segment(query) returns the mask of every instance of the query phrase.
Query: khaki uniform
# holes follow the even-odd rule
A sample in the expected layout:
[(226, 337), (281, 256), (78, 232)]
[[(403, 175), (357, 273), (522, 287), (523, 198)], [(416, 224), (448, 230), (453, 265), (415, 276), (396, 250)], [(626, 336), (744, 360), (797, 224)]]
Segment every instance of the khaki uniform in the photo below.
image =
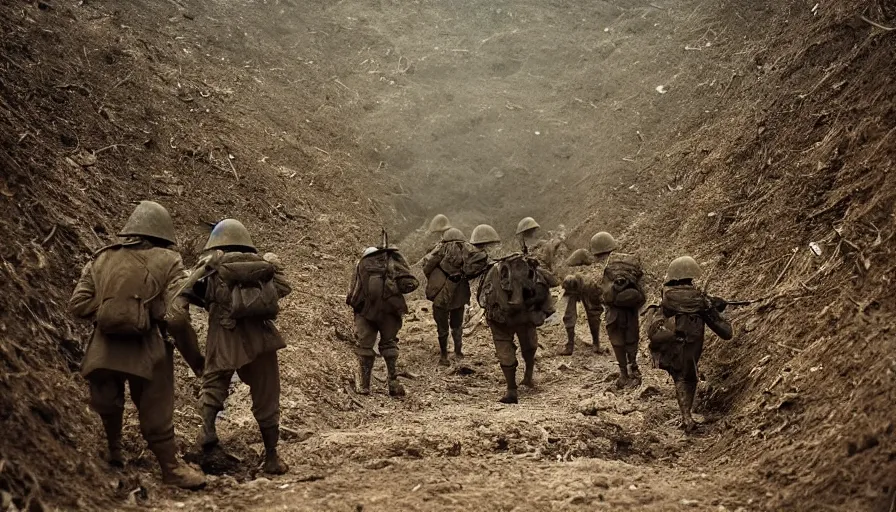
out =
[[(486, 309), (486, 316), (492, 335), (497, 357), (508, 389), (500, 402), (516, 404), (518, 399), (516, 378), (517, 358), (517, 346), (514, 342), (514, 335), (518, 339), (520, 351), (525, 363), (524, 385), (534, 386), (533, 378), (535, 358), (538, 346), (537, 329), (554, 312), (553, 299), (549, 289), (558, 284), (554, 275), (540, 268), (533, 268), (525, 258), (511, 258), (510, 260), (497, 262), (486, 274), (479, 291), (479, 299)], [(530, 277), (534, 270), (534, 279)]]
[[(132, 251), (144, 262), (148, 270), (165, 289), (150, 306), (152, 328), (145, 335), (134, 337), (109, 336), (94, 328), (81, 367), (81, 373), (89, 381), (91, 406), (100, 416), (121, 418), (123, 413), (125, 383), (130, 387), (131, 398), (138, 410), (141, 432), (148, 443), (153, 444), (172, 440), (174, 436), (173, 414), (174, 402), (173, 347), (163, 339), (160, 329), (164, 325), (165, 297), (187, 277), (180, 255), (172, 250), (154, 246), (146, 242), (132, 242), (111, 246), (99, 252), (95, 259), (86, 265), (70, 301), (70, 310), (75, 317), (93, 320), (109, 283), (106, 279), (108, 265), (113, 264), (120, 251)], [(198, 354), (198, 346), (183, 346), (184, 338), (179, 336), (178, 340), (186, 354)], [(192, 331), (190, 326), (176, 325), (178, 332)], [(195, 332), (191, 340), (195, 344)]]
[(655, 315), (653, 320), (649, 322), (647, 329), (651, 353), (658, 367), (668, 372), (675, 382), (686, 382), (696, 384), (698, 380), (697, 370), (705, 338), (705, 328), (708, 327), (721, 338), (727, 340), (732, 338), (732, 325), (716, 308), (711, 307), (709, 298), (693, 285), (678, 285), (666, 287), (660, 309), (661, 314)]
[[(206, 369), (203, 379), (200, 402), (202, 406), (221, 411), (229, 394), (230, 383), (234, 373), (238, 374), (241, 380), (249, 386), (253, 402), (253, 414), (261, 428), (272, 427), (279, 424), (280, 375), (276, 351), (287, 347), (273, 320), (250, 318), (235, 320), (229, 319), (225, 306), (219, 302), (222, 297), (228, 297), (226, 290), (219, 290), (224, 284), (212, 275), (201, 279), (183, 293), (195, 304), (207, 310), (209, 319), (208, 332), (206, 343)], [(280, 298), (287, 296), (292, 290), (281, 269), (275, 266), (274, 283)]]
[(619, 385), (627, 383), (630, 374), (637, 384), (641, 381), (637, 360), (640, 333), (639, 328), (639, 311), (645, 302), (645, 296), (641, 287), (642, 272), (639, 257), (632, 255), (614, 254), (604, 269), (601, 296), (602, 301), (606, 308), (606, 330), (620, 369)]
[(677, 284), (665, 287), (660, 308), (648, 316), (647, 334), (650, 341), (649, 347), (655, 364), (660, 368), (667, 371), (675, 383), (677, 397), (681, 412), (683, 427), (687, 430), (694, 429), (695, 423), (691, 416), (695, 394), (698, 382), (698, 364), (702, 353), (706, 327), (708, 327), (723, 339), (731, 339), (733, 333), (731, 325), (711, 302), (710, 298), (691, 284)]
[(436, 280), (442, 284), (441, 288), (433, 299), (433, 318), (437, 327), (437, 333), (440, 349), (443, 359), (447, 354), (447, 341), (450, 333), (456, 354), (462, 353), (462, 344), (464, 313), (465, 306), (470, 303), (471, 295), (471, 287), (468, 279), (462, 278), (455, 280), (445, 275), (440, 266), (449, 246), (457, 242), (439, 243), (422, 261), (422, 269), (428, 280)]
[(604, 309), (601, 297), (601, 291), (599, 281), (593, 276), (589, 275), (582, 278), (582, 290), (566, 290), (564, 294), (568, 298), (563, 318), (563, 322), (567, 332), (569, 353), (572, 353), (572, 347), (575, 337), (575, 328), (578, 317), (577, 303), (581, 303), (585, 311), (587, 321), (592, 340), (593, 350), (598, 352), (599, 346), (601, 319)]
[(397, 336), (402, 326), (402, 317), (409, 312), (404, 294), (414, 291), (420, 284), (412, 274), (406, 260), (397, 250), (383, 249), (362, 257), (357, 264), (345, 303), (354, 310), (355, 337), (356, 343), (355, 350), (359, 360), (359, 372), (358, 391), (363, 394), (370, 394), (370, 379), (375, 359), (374, 347), (379, 334), (380, 340), (380, 353), (385, 361), (389, 378), (389, 393), (393, 396), (403, 396), (406, 392), (398, 380), (397, 360), (399, 353)]

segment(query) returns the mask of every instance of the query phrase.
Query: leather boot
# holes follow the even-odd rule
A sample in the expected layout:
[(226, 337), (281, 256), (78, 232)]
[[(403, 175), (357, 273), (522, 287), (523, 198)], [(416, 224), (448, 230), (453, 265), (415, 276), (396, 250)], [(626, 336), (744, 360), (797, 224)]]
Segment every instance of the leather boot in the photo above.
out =
[(524, 371), (524, 377), (520, 384), (531, 388), (535, 387), (534, 376), (533, 377), (534, 371), (535, 354), (529, 355), (524, 355), (525, 368)]
[(622, 364), (619, 364), (620, 374), (616, 382), (617, 389), (621, 389), (625, 387), (629, 382), (629, 378), (628, 371), (626, 366)]
[(445, 337), (440, 337), (439, 340), (440, 354), (439, 365), (444, 366), (450, 366), (450, 363), (448, 359), (447, 340), (447, 336)]
[(627, 385), (629, 381), (627, 362), (627, 355), (624, 347), (613, 345), (611, 345), (620, 370), (620, 375), (616, 382), (617, 389), (621, 389)]
[(695, 424), (691, 414), (691, 409), (693, 401), (693, 396), (689, 396), (689, 387), (688, 383), (681, 381), (675, 382), (676, 391), (676, 395), (681, 414), (682, 428), (685, 432), (693, 431)]
[(575, 328), (566, 330), (568, 339), (564, 347), (559, 350), (558, 355), (565, 356), (569, 356), (573, 355), (574, 351), (575, 339)]
[(265, 451), (263, 467), (263, 472), (267, 474), (278, 475), (284, 474), (289, 471), (289, 466), (281, 460), (277, 451), (277, 447), (279, 440), (279, 424), (273, 426), (260, 428)]
[(637, 387), (641, 384), (642, 380), (642, 375), (640, 371), (637, 363), (633, 363), (628, 366), (629, 381), (629, 385), (633, 387)]
[(370, 395), (371, 376), (375, 360), (374, 356), (359, 356), (359, 379), (357, 389), (357, 393), (361, 395)]
[(185, 489), (196, 490), (205, 487), (206, 483), (205, 475), (184, 464), (180, 463), (177, 459), (177, 450), (173, 439), (163, 442), (151, 443), (150, 448), (156, 456), (161, 468), (162, 479), (165, 484), (172, 485)]
[(197, 444), (202, 450), (207, 451), (218, 445), (219, 439), (216, 430), (216, 421), (218, 410), (208, 405), (203, 405), (201, 411), (202, 425), (198, 435)]
[(502, 366), (501, 367), (506, 383), (506, 391), (504, 396), (498, 401), (507, 404), (514, 404), (518, 403), (518, 393), (516, 379), (516, 366)]
[(388, 384), (389, 394), (394, 397), (405, 396), (406, 392), (403, 386), (398, 379), (397, 366), (397, 356), (393, 356), (384, 358), (386, 363), (389, 381)]
[(108, 457), (107, 461), (112, 467), (120, 468), (124, 468), (124, 462), (121, 445), (123, 418), (122, 413), (116, 414), (107, 414), (101, 415), (101, 417), (108, 445)]
[(462, 339), (463, 333), (462, 327), (452, 331), (452, 335), (454, 348), (455, 359), (459, 361), (464, 359), (464, 355), (462, 351), (463, 343)]

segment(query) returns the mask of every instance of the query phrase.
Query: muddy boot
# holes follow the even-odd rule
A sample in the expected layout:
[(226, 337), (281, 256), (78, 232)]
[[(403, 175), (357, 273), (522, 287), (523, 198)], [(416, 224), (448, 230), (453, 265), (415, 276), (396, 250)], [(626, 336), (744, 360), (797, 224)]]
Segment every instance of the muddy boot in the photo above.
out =
[(621, 389), (625, 387), (629, 382), (630, 380), (627, 368), (625, 365), (619, 365), (620, 374), (616, 382), (616, 388)]
[(185, 489), (196, 490), (205, 487), (206, 483), (205, 476), (201, 473), (184, 464), (180, 463), (177, 459), (177, 450), (173, 439), (167, 441), (151, 444), (150, 448), (156, 456), (161, 468), (162, 479), (165, 484), (176, 486)]
[(439, 338), (440, 354), (439, 365), (444, 366), (450, 366), (450, 363), (448, 359), (447, 341), (447, 337), (443, 338)]
[(507, 386), (505, 394), (499, 401), (499, 402), (507, 404), (514, 404), (518, 403), (518, 393), (516, 379), (516, 366), (501, 366)]
[(566, 344), (558, 351), (558, 355), (565, 356), (569, 356), (573, 355), (574, 351), (575, 339), (575, 329), (567, 329), (567, 334), (568, 340)]
[(528, 357), (524, 356), (525, 366), (524, 373), (524, 377), (520, 384), (527, 387), (534, 388), (535, 386), (534, 375), (534, 365), (535, 357), (533, 353), (532, 355)]
[(373, 356), (359, 356), (359, 378), (357, 388), (357, 393), (361, 395), (370, 395), (370, 390), (371, 376), (375, 360)]
[(462, 351), (463, 343), (462, 339), (463, 333), (462, 329), (458, 329), (452, 332), (453, 341), (455, 358), (457, 361), (461, 361), (464, 359), (464, 355)]
[(219, 439), (216, 430), (216, 419), (218, 410), (205, 404), (201, 410), (202, 425), (198, 434), (197, 443), (198, 447), (204, 451), (208, 451), (218, 445)]
[(386, 363), (388, 374), (388, 385), (389, 395), (395, 397), (401, 397), (406, 395), (406, 392), (403, 386), (398, 379), (397, 366), (397, 356), (393, 357), (384, 358)]
[(633, 363), (628, 366), (629, 381), (628, 385), (632, 387), (639, 387), (642, 381), (642, 376), (637, 363)]
[(280, 459), (277, 449), (279, 438), (279, 425), (275, 425), (270, 427), (264, 427), (260, 429), (265, 451), (263, 467), (263, 472), (267, 474), (276, 475), (281, 475), (288, 472), (289, 466)]
[(115, 414), (101, 415), (101, 418), (106, 436), (108, 445), (108, 457), (107, 461), (112, 467), (119, 468), (124, 468), (124, 462), (121, 445), (123, 418), (122, 413)]
[(690, 388), (688, 383), (680, 381), (675, 383), (677, 398), (682, 418), (682, 429), (686, 432), (691, 432), (696, 426), (691, 414), (691, 410), (693, 403), (693, 393), (690, 393)]

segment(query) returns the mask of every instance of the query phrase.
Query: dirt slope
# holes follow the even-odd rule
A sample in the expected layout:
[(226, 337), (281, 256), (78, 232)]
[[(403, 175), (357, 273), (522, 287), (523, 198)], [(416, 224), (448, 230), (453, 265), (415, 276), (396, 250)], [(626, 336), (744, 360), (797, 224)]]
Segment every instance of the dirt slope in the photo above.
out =
[[(0, 166), (0, 223), (2, 227), (0, 309), (0, 493), (17, 507), (108, 508), (137, 503), (159, 509), (542, 510), (546, 509), (669, 510), (889, 510), (896, 486), (892, 408), (896, 391), (892, 327), (894, 258), (894, 63), (896, 12), (885, 0), (812, 5), (793, 2), (552, 2), (152, 1), (66, 1), (0, 5)], [(677, 430), (674, 400), (666, 374), (648, 369), (641, 390), (616, 393), (610, 355), (591, 356), (583, 344), (573, 359), (553, 357), (563, 329), (543, 328), (538, 389), (524, 394), (521, 407), (498, 406), (500, 379), (483, 326), (472, 337), (467, 364), (446, 370), (435, 366), (434, 328), (420, 303), (402, 334), (409, 398), (396, 402), (383, 394), (359, 398), (351, 392), (350, 318), (341, 299), (357, 251), (374, 242), (382, 224), (410, 233), (435, 211), (445, 211), (464, 229), (489, 220), (506, 236), (522, 214), (536, 214), (550, 230), (565, 224), (575, 246), (599, 229), (611, 229), (646, 261), (654, 284), (671, 257), (688, 251), (711, 267), (710, 290), (730, 297), (767, 298), (762, 304), (733, 313), (740, 332), (731, 343), (708, 345), (698, 407), (706, 422), (697, 436), (685, 437)], [(229, 215), (246, 221), (261, 247), (281, 253), (296, 287), (279, 322), (291, 345), (282, 353), (284, 452), (294, 471), (271, 481), (256, 474), (260, 445), (245, 386), (237, 383), (219, 428), (233, 458), (223, 462), (207, 491), (190, 494), (161, 487), (129, 409), (126, 430), (127, 471), (118, 474), (104, 468), (99, 423), (86, 406), (85, 386), (76, 372), (86, 332), (67, 317), (64, 307), (79, 269), (92, 251), (109, 242), (137, 199), (158, 199), (174, 213), (189, 265), (213, 222)], [(180, 364), (176, 429), (185, 453), (196, 433), (195, 381)], [(403, 242), (414, 256), (432, 240), (415, 231)]]

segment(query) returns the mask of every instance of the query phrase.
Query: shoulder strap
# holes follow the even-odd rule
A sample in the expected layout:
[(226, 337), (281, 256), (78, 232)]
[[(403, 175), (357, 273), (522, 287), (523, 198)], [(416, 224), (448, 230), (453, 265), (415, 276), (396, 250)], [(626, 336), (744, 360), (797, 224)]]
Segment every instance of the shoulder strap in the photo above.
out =
[(145, 259), (144, 259), (139, 256), (132, 250), (125, 251), (146, 270), (151, 279), (156, 285), (156, 292), (149, 298), (144, 302), (150, 302), (158, 297), (162, 292), (162, 286), (159, 280), (153, 273)]

